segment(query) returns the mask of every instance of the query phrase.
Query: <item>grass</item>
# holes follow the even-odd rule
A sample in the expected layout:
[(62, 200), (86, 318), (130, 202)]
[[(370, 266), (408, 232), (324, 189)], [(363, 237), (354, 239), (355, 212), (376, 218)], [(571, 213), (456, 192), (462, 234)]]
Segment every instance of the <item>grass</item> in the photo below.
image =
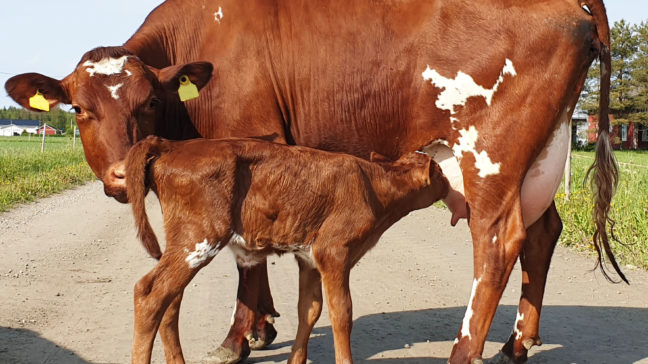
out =
[(85, 161), (81, 144), (78, 139), (76, 148), (72, 148), (72, 139), (67, 137), (46, 137), (45, 153), (40, 153), (40, 137), (0, 137), (0, 211), (5, 211), (18, 204), (35, 200), (86, 182), (94, 178), (93, 174)]
[[(620, 180), (618, 188), (611, 207), (611, 216), (616, 222), (614, 234), (622, 244), (612, 243), (613, 250), (618, 261), (623, 264), (629, 264), (648, 269), (648, 151), (615, 151), (616, 158), (619, 163)], [(593, 152), (574, 152), (572, 162), (572, 187), (571, 198), (567, 201), (563, 185), (559, 188), (556, 198), (557, 208), (563, 220), (564, 226), (560, 240), (563, 245), (574, 247), (583, 250), (592, 250), (591, 239), (594, 229), (591, 216), (592, 196), (588, 185), (583, 186), (583, 179), (586, 171), (592, 163), (594, 156)]]

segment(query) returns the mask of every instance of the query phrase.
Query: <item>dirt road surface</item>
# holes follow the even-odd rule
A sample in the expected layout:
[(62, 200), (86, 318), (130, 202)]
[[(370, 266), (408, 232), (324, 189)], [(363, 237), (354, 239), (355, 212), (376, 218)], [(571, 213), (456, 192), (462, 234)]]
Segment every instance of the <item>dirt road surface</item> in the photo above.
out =
[[(132, 286), (155, 264), (136, 240), (129, 207), (104, 196), (99, 181), (0, 215), (0, 363), (129, 363), (132, 335)], [(355, 323), (351, 342), (357, 363), (445, 363), (464, 313), (472, 283), (472, 251), (469, 232), (464, 222), (453, 228), (449, 226), (450, 216), (446, 211), (431, 208), (411, 214), (392, 227), (351, 273)], [(625, 269), (631, 286), (610, 284), (597, 272), (592, 272), (594, 260), (560, 247), (554, 256), (541, 323), (541, 335), (544, 345), (532, 349), (529, 363), (648, 363), (648, 273), (630, 267)], [(237, 276), (232, 253), (224, 251), (202, 270), (186, 289), (181, 314), (181, 337), (187, 362), (197, 363), (225, 337), (235, 298)], [(252, 353), (249, 363), (277, 363), (286, 361), (296, 329), (297, 268), (293, 257), (286, 256), (269, 258), (269, 276), (276, 307), (282, 316), (275, 323), (280, 335), (269, 349)], [(493, 323), (484, 353), (485, 359), (495, 355), (512, 330), (520, 288), (520, 271), (515, 268)], [(311, 337), (309, 359), (314, 363), (334, 362), (332, 335), (326, 307)], [(151, 217), (158, 235), (162, 235), (159, 207), (152, 195), (148, 198)], [(154, 350), (154, 363), (165, 362), (159, 338)]]

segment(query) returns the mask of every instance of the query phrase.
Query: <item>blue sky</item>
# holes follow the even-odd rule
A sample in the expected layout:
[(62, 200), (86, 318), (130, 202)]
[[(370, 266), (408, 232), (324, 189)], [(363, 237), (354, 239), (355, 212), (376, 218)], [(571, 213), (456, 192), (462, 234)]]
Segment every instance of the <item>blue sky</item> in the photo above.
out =
[[(0, 61), (0, 107), (17, 106), (5, 93), (4, 84), (8, 78), (16, 74), (28, 72), (37, 72), (59, 79), (69, 74), (85, 52), (98, 46), (106, 46), (121, 45), (133, 34), (151, 10), (163, 0), (119, 0), (103, 1), (69, 0), (56, 1), (48, 0), (19, 1), (4, 2), (0, 16), (0, 23), (2, 27), (0, 34), (0, 46), (3, 50)], [(648, 20), (648, 0), (607, 0), (606, 4), (610, 23), (622, 19), (632, 23)]]

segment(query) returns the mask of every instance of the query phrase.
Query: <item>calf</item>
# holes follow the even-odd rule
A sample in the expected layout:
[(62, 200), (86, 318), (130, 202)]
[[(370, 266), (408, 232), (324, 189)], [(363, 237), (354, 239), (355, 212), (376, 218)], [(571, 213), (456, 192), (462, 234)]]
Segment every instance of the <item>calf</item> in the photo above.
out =
[[(128, 200), (131, 202), (140, 239), (150, 255), (160, 260), (156, 267), (135, 285), (135, 315), (133, 353), (133, 363), (149, 363), (155, 335), (167, 308), (175, 300), (178, 307), (184, 288), (198, 271), (227, 245), (232, 249), (240, 266), (253, 266), (262, 262), (271, 253), (294, 253), (299, 265), (300, 283), (298, 308), (299, 326), (289, 363), (306, 363), (308, 337), (322, 309), (322, 281), (325, 289), (334, 335), (336, 363), (351, 363), (350, 336), (352, 321), (349, 276), (352, 266), (374, 245), (385, 230), (411, 211), (426, 207), (447, 195), (449, 186), (438, 165), (426, 154), (408, 153), (393, 163), (373, 153), (373, 163), (348, 155), (248, 139), (170, 141), (150, 136), (130, 149), (126, 163)], [(151, 188), (159, 198), (163, 213), (167, 244), (162, 254), (146, 214), (144, 197)], [(165, 352), (181, 352), (181, 348), (165, 348)]]

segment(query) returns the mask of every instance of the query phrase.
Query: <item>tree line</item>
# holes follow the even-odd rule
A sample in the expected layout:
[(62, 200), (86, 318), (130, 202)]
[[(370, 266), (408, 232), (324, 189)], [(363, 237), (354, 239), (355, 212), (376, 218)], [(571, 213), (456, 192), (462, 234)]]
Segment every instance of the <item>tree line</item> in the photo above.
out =
[(56, 129), (60, 130), (64, 133), (71, 129), (72, 125), (76, 124), (75, 114), (72, 112), (65, 111), (58, 106), (53, 108), (48, 112), (35, 112), (16, 107), (0, 108), (0, 119), (19, 120), (38, 120), (46, 123)]
[[(648, 126), (648, 21), (637, 25), (630, 24), (622, 20), (614, 23), (610, 30), (612, 67), (611, 76), (610, 105), (610, 112), (614, 117), (613, 124), (622, 124), (633, 122)], [(591, 65), (581, 96), (580, 108), (591, 114), (598, 114), (599, 86), (600, 69), (598, 60)]]

